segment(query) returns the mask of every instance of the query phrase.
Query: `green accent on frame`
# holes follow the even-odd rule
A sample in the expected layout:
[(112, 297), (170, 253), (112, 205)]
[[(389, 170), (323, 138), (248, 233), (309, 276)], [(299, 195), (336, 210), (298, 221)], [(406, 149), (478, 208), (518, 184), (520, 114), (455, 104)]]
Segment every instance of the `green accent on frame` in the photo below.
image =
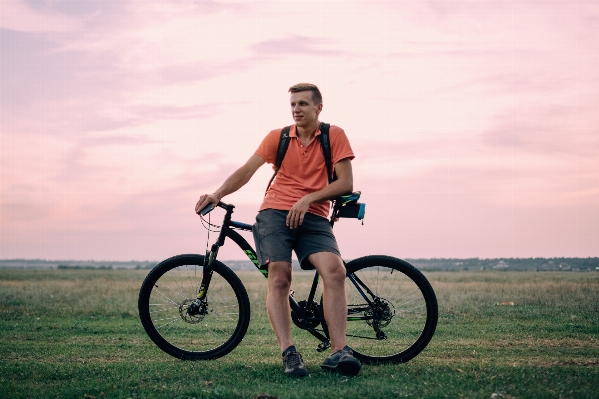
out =
[(250, 260), (257, 266), (259, 266), (259, 265), (258, 261), (256, 257), (252, 252), (251, 250), (244, 250), (244, 251)]

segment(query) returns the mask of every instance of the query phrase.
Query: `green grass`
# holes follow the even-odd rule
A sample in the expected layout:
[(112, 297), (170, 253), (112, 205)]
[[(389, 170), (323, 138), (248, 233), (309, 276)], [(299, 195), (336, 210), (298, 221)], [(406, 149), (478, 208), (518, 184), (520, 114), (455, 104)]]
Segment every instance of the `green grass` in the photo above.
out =
[[(265, 280), (258, 272), (241, 272), (240, 277), (248, 289), (253, 313), (248, 333), (238, 348), (224, 358), (212, 361), (179, 361), (163, 353), (147, 337), (137, 317), (137, 293), (147, 271), (100, 270), (0, 270), (0, 398), (201, 398), (205, 397), (244, 398), (276, 397), (283, 398), (399, 398), (490, 398), (494, 392), (505, 398), (596, 398), (599, 379), (599, 273), (449, 272), (426, 273), (438, 296), (440, 312), (439, 324), (434, 338), (425, 351), (407, 364), (365, 366), (356, 378), (327, 374), (318, 367), (326, 354), (314, 351), (318, 342), (304, 331), (294, 328), (294, 337), (311, 375), (301, 380), (288, 379), (283, 374), (277, 345), (264, 310)], [(295, 273), (294, 288), (299, 299), (304, 297), (312, 275)], [(514, 306), (499, 306), (506, 302), (514, 302)]]

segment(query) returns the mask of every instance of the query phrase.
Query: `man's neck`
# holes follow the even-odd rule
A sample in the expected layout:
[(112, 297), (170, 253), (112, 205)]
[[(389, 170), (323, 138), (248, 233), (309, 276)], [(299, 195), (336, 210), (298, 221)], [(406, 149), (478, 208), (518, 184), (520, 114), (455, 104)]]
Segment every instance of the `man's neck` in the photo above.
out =
[(310, 125), (307, 127), (301, 127), (296, 125), (296, 132), (297, 136), (303, 139), (310, 139), (315, 135), (316, 131), (317, 130), (320, 123), (317, 120), (315, 123)]

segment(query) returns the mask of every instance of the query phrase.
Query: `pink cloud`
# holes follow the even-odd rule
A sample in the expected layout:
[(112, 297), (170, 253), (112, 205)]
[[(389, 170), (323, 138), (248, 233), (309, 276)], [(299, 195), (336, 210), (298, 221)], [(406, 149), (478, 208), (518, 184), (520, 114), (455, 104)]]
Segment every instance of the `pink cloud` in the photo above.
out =
[[(589, 103), (581, 107), (570, 104), (541, 104), (534, 107), (507, 110), (495, 117), (496, 126), (481, 134), (482, 141), (489, 146), (498, 146), (532, 153), (571, 158), (590, 159), (596, 158), (599, 154), (599, 137), (596, 122), (599, 122), (599, 118), (593, 115), (594, 111)], [(579, 117), (584, 115), (583, 120)]]
[(292, 55), (296, 56), (303, 55), (326, 56), (332, 56), (339, 55), (342, 53), (335, 49), (335, 43), (330, 40), (325, 38), (311, 37), (299, 35), (291, 35), (281, 39), (268, 40), (259, 42), (249, 47), (261, 57), (266, 57), (270, 58), (282, 55)]
[(41, 9), (29, 6), (26, 2), (15, 0), (2, 0), (2, 11), (0, 14), (0, 28), (14, 30), (25, 32), (72, 32), (80, 29), (81, 23), (76, 19), (50, 9)]
[(221, 63), (207, 62), (203, 60), (185, 64), (178, 64), (160, 68), (147, 74), (143, 79), (146, 81), (151, 81), (157, 84), (176, 84), (189, 83), (216, 78), (221, 76), (233, 74), (241, 71), (245, 71), (255, 66), (256, 60), (252, 58), (241, 58)]

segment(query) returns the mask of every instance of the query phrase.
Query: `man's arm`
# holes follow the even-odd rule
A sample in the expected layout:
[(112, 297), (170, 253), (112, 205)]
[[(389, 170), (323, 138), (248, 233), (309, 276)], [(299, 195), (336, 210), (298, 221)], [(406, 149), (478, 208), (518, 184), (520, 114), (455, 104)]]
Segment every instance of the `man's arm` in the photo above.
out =
[(287, 217), (286, 224), (291, 228), (296, 228), (303, 223), (304, 216), (311, 204), (328, 200), (330, 200), (353, 191), (353, 176), (351, 162), (349, 158), (345, 158), (335, 164), (335, 169), (337, 176), (337, 180), (318, 191), (309, 194), (300, 199), (290, 210)]
[(197, 213), (211, 202), (215, 207), (223, 197), (236, 191), (246, 184), (257, 170), (266, 162), (260, 155), (253, 154), (244, 165), (239, 168), (225, 180), (225, 182), (212, 194), (205, 194), (201, 196), (195, 207), (195, 212)]

